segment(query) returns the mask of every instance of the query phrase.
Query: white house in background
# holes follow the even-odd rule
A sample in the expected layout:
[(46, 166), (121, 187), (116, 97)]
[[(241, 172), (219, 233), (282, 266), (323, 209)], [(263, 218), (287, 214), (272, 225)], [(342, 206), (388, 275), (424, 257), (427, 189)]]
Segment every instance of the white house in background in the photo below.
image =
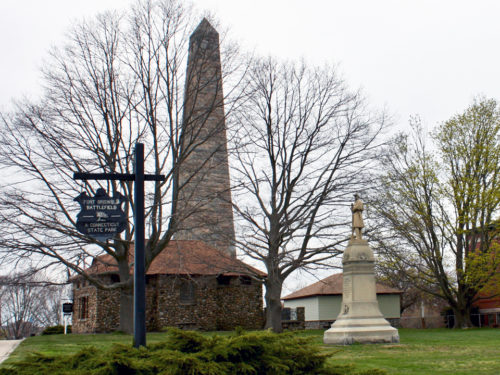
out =
[[(343, 278), (341, 273), (332, 275), (313, 284), (292, 293), (282, 298), (285, 307), (293, 308), (300, 307), (305, 307), (305, 327), (310, 329), (329, 328), (331, 324), (335, 321), (340, 311), (342, 300), (342, 296)], [(394, 326), (398, 327), (400, 318), (400, 305), (401, 291), (376, 282), (377, 298), (381, 312), (388, 321)]]

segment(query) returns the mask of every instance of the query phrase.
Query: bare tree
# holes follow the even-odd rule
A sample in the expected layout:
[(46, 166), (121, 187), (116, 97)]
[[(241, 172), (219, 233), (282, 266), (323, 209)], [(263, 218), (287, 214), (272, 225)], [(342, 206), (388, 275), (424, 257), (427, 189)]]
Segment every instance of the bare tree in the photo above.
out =
[(500, 171), (500, 112), (496, 101), (481, 99), (474, 102), (467, 110), (438, 126), (432, 136), (438, 153), (433, 152), (427, 147), (420, 122), (416, 118), (413, 136), (402, 134), (397, 137), (387, 154), (382, 160), (385, 170), (381, 180), (381, 188), (373, 201), (374, 215), (378, 220), (378, 251), (387, 259), (392, 259), (394, 264), (421, 289), (446, 301), (455, 313), (455, 328), (472, 327), (470, 316), (472, 304), (481, 297), (480, 293), (498, 273), (499, 263), (499, 246), (495, 239), (499, 232), (497, 217), (500, 205), (499, 183)]
[[(120, 289), (120, 330), (130, 332), (132, 328), (132, 286), (130, 252), (134, 234), (133, 222), (129, 222), (125, 232), (106, 242), (95, 240), (76, 231), (75, 226), (78, 205), (72, 200), (82, 192), (92, 195), (101, 187), (111, 193), (119, 192), (127, 198), (125, 212), (131, 219), (134, 200), (131, 183), (120, 181), (78, 183), (72, 179), (73, 172), (132, 173), (132, 151), (136, 142), (144, 142), (146, 151), (146, 172), (166, 175), (166, 181), (147, 184), (147, 222), (146, 267), (164, 249), (181, 224), (189, 219), (189, 212), (178, 213), (179, 198), (190, 176), (184, 176), (181, 182), (179, 176), (183, 162), (210, 137), (216, 137), (216, 132), (191, 133), (185, 138), (183, 131), (192, 120), (201, 127), (212, 111), (223, 106), (222, 100), (213, 101), (193, 116), (184, 95), (184, 85), (191, 87), (189, 95), (196, 95), (196, 84), (200, 95), (211, 79), (220, 83), (230, 69), (233, 49), (226, 49), (224, 77), (217, 71), (200, 69), (186, 73), (186, 65), (189, 37), (194, 28), (192, 9), (177, 0), (151, 1), (145, 0), (123, 14), (107, 13), (75, 26), (64, 48), (53, 50), (44, 71), (45, 92), (39, 102), (20, 101), (15, 112), (1, 115), (0, 149), (3, 156), (0, 165), (10, 171), (15, 178), (2, 186), (0, 197), (0, 214), (2, 263), (23, 261), (24, 267), (47, 268), (63, 265), (69, 270), (69, 275), (81, 275), (100, 289)], [(104, 253), (111, 255), (118, 266), (120, 282), (109, 284), (85, 271), (93, 257)], [(209, 61), (214, 57), (208, 54), (197, 58)], [(206, 161), (200, 160), (200, 168), (208, 168)], [(193, 74), (205, 74), (202, 81)], [(230, 111), (231, 103), (226, 101), (226, 111)]]
[(2, 314), (0, 320), (0, 325), (4, 327), (7, 338), (18, 339), (37, 333), (44, 327), (55, 325), (59, 324), (61, 319), (61, 303), (63, 296), (64, 285), (60, 285), (46, 280), (38, 275), (29, 273), (24, 273), (1, 277), (0, 286), (0, 297), (2, 310)]
[(424, 289), (428, 290), (432, 290), (437, 293), (439, 291), (439, 287), (437, 283), (432, 284), (426, 283), (427, 279), (418, 276), (418, 268), (410, 267), (406, 264), (403, 264), (399, 258), (393, 258), (389, 259), (384, 256), (389, 255), (381, 251), (377, 257), (377, 261), (375, 267), (377, 281), (401, 291), (400, 310), (401, 315), (406, 310), (410, 309), (423, 300), (430, 300), (436, 298), (425, 292)]
[(349, 238), (350, 220), (349, 207), (353, 192), (363, 192), (370, 184), (369, 170), (378, 145), (377, 138), (384, 125), (384, 116), (371, 116), (359, 93), (350, 92), (333, 69), (310, 69), (303, 64), (279, 63), (271, 59), (264, 59), (255, 62), (246, 82), (247, 101), (244, 106), (232, 119), (234, 150), (233, 171), (235, 208), (240, 237), (239, 248), (249, 257), (263, 264), (267, 270), (265, 299), (267, 307), (266, 326), (281, 332), (281, 293), (284, 280), (297, 269), (309, 269), (327, 264), (329, 259), (341, 253), (340, 245)]

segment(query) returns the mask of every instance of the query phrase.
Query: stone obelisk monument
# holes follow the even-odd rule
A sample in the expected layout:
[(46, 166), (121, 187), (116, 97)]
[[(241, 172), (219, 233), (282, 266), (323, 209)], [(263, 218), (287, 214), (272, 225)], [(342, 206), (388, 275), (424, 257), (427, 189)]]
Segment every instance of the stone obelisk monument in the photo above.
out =
[(362, 238), (362, 230), (364, 226), (362, 217), (363, 203), (356, 193), (354, 203), (351, 207), (353, 218), (352, 236), (344, 253), (342, 262), (343, 266), (343, 291), (341, 311), (333, 325), (324, 334), (324, 344), (330, 344), (345, 345), (355, 343), (392, 343), (399, 342), (399, 337), (397, 329), (391, 326), (381, 313), (377, 302), (374, 269), (374, 255), (367, 241)]
[(180, 223), (180, 230), (174, 237), (178, 240), (201, 240), (230, 255), (235, 256), (233, 244), (235, 239), (229, 173), (222, 78), (219, 42), (219, 34), (206, 19), (203, 19), (190, 37), (183, 117), (181, 147), (184, 160), (180, 160), (179, 177), (179, 196), (176, 214)]

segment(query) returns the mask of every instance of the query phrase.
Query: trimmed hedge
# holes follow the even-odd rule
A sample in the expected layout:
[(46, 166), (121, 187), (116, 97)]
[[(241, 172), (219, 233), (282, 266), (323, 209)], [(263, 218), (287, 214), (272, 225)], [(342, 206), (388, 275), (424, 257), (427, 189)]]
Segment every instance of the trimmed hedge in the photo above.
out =
[[(319, 347), (306, 338), (298, 337), (292, 333), (276, 334), (268, 331), (236, 334), (231, 336), (204, 336), (197, 332), (169, 329), (166, 341), (137, 349), (117, 343), (107, 351), (98, 350), (94, 347), (87, 347), (75, 354), (63, 356), (53, 356), (34, 353), (24, 360), (17, 362), (6, 368), (0, 369), (0, 375), (48, 374), (97, 375), (159, 374), (170, 375), (262, 375), (268, 374), (277, 375), (286, 374), (301, 375), (312, 374), (337, 375), (352, 374), (352, 368), (348, 366), (335, 366), (332, 361), (326, 362), (328, 355), (319, 352)], [(378, 369), (370, 374), (383, 374)], [(370, 372), (362, 372), (366, 375)]]
[[(56, 325), (58, 326), (53, 326), (47, 327), (43, 330), (41, 334), (44, 335), (63, 334), (64, 334), (64, 326), (60, 325)], [(67, 327), (67, 333), (71, 333), (72, 331), (72, 327), (73, 326), (69, 325)]]

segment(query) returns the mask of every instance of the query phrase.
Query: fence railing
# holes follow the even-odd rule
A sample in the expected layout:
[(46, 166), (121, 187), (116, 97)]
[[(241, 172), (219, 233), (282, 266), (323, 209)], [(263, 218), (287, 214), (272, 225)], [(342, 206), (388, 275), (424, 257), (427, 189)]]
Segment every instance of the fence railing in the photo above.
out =
[[(400, 317), (400, 326), (406, 328), (438, 328), (445, 327), (452, 328), (455, 323), (455, 315), (431, 315), (433, 316), (417, 317)], [(471, 314), (471, 320), (473, 325), (477, 327), (500, 327), (500, 313), (478, 313), (476, 314)]]

